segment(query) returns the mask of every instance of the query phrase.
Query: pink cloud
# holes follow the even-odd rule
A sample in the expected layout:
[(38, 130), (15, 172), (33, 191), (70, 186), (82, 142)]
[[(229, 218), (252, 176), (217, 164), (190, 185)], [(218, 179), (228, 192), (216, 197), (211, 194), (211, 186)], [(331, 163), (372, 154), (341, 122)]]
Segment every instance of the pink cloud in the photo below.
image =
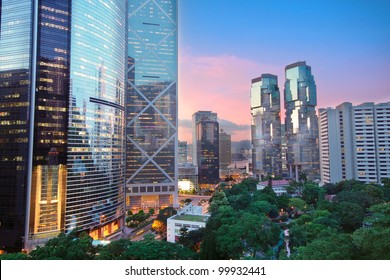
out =
[[(239, 125), (247, 125), (251, 123), (250, 110), (250, 95), (251, 79), (259, 76), (263, 73), (277, 73), (278, 67), (271, 65), (260, 65), (252, 61), (244, 59), (231, 55), (205, 56), (195, 56), (186, 51), (179, 55), (179, 119), (185, 119), (190, 120), (193, 113), (202, 110), (209, 110), (217, 113), (219, 118), (230, 121)], [(236, 141), (250, 139), (250, 130), (245, 131), (232, 131), (232, 140)], [(191, 142), (190, 130), (184, 127), (179, 129), (179, 139)]]

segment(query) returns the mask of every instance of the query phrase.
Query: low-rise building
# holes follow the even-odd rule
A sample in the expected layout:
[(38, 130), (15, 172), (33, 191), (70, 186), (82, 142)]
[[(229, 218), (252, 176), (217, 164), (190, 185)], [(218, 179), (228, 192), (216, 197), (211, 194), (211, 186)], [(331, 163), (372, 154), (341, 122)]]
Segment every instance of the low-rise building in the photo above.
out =
[(181, 234), (180, 231), (182, 228), (186, 228), (188, 231), (197, 230), (206, 226), (207, 221), (210, 216), (206, 214), (202, 214), (202, 206), (194, 206), (191, 204), (187, 204), (183, 209), (179, 210), (177, 215), (168, 218), (167, 223), (167, 241), (174, 243), (178, 240)]
[[(272, 183), (272, 188), (278, 197), (279, 196), (287, 193), (287, 189), (286, 189), (289, 185), (289, 181), (282, 179), (284, 180), (273, 180)], [(262, 190), (266, 187), (267, 187), (269, 183), (268, 181), (263, 181), (265, 182), (259, 182), (257, 185), (257, 190)]]

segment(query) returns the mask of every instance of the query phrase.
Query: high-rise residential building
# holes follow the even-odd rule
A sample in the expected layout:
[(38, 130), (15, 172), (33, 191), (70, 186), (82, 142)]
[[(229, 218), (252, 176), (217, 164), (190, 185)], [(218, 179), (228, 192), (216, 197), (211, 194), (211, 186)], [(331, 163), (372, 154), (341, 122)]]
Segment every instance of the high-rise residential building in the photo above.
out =
[(217, 120), (217, 114), (209, 111), (201, 111), (193, 114), (193, 119), (195, 135), (193, 139), (194, 149), (196, 151), (196, 155), (194, 155), (198, 169), (198, 180), (200, 188), (211, 188), (220, 182), (219, 175), (219, 124)]
[(287, 152), (286, 156), (289, 173), (290, 178), (297, 180), (304, 178), (315, 180), (320, 178), (318, 135), (318, 120), (315, 108), (317, 104), (316, 85), (310, 67), (303, 61), (286, 66), (285, 71), (286, 79), (285, 84), (284, 97), (286, 114), (285, 115), (285, 123), (287, 146)]
[(202, 121), (208, 121), (217, 122), (217, 113), (214, 113), (210, 111), (199, 111), (195, 113), (194, 113), (192, 117), (192, 162), (193, 164), (198, 166), (198, 151), (197, 132), (197, 125)]
[(334, 183), (348, 179), (354, 179), (365, 182), (375, 182), (380, 183), (382, 178), (390, 178), (390, 128), (390, 103), (384, 103), (375, 105), (374, 103), (366, 103), (353, 107), (351, 103), (343, 103), (334, 109), (330, 108), (319, 110), (320, 117), (319, 121), (321, 165), (321, 179), (323, 183)]
[(104, 238), (121, 231), (124, 215), (124, 110), (125, 46), (125, 34), (126, 7), (124, 1), (114, 0), (109, 2), (81, 0), (77, 1), (65, 0), (1, 0), (0, 48), (0, 248), (11, 251), (28, 250), (61, 233), (76, 229), (87, 232), (94, 238)]
[(178, 161), (179, 165), (182, 165), (187, 163), (188, 147), (188, 145), (186, 141), (178, 141)]
[(334, 109), (330, 108), (324, 109), (319, 109), (319, 145), (320, 151), (321, 181), (325, 183), (333, 183), (348, 179), (353, 179), (353, 163), (352, 118), (352, 103), (343, 103)]
[(232, 160), (231, 153), (231, 135), (226, 133), (221, 129), (220, 133), (219, 134), (219, 151), (220, 169), (222, 170), (226, 170), (227, 168), (231, 163), (231, 158)]
[(280, 94), (278, 84), (277, 76), (269, 74), (262, 74), (261, 76), (252, 80), (251, 91), (251, 111), (252, 121), (251, 125), (252, 147), (252, 153), (253, 175), (263, 180), (266, 176), (282, 176), (281, 134), (280, 107)]
[(140, 0), (134, 1), (128, 0), (128, 54), (126, 100), (126, 207), (135, 209), (146, 208), (158, 208), (177, 205), (178, 165), (178, 127), (177, 114), (178, 108), (177, 81), (178, 77), (177, 24), (177, 0)]

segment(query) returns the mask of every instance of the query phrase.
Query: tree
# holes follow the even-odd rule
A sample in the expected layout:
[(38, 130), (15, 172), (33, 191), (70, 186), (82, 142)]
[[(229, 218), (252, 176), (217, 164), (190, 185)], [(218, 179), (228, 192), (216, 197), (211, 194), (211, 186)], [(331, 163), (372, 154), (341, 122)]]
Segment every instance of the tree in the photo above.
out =
[(376, 205), (375, 205), (369, 208), (368, 210), (371, 215), (371, 216), (365, 219), (365, 222), (371, 223), (373, 227), (380, 228), (389, 228), (390, 226), (390, 203), (384, 203)]
[(337, 194), (336, 185), (332, 183), (327, 183), (322, 186), (322, 187), (326, 193), (326, 194), (330, 195), (334, 195)]
[(218, 210), (220, 206), (227, 205), (229, 205), (225, 192), (221, 191), (214, 193), (213, 198), (212, 196), (212, 201), (209, 207), (209, 212), (212, 213)]
[(300, 260), (349, 260), (353, 258), (355, 250), (355, 248), (352, 242), (352, 238), (346, 234), (335, 233), (330, 236), (316, 239), (312, 242), (304, 246), (298, 247), (294, 254), (290, 257), (293, 259)]
[(198, 230), (192, 230), (188, 232), (184, 235), (181, 235), (179, 238), (179, 243), (195, 252), (199, 252), (201, 244), (202, 240), (203, 241), (205, 233), (205, 228), (201, 228)]
[(218, 259), (240, 259), (245, 248), (243, 243), (241, 239), (242, 230), (239, 226), (235, 225), (229, 225), (225, 224), (218, 229), (215, 234), (215, 240), (216, 242), (214, 246), (218, 255)]
[(130, 260), (195, 260), (199, 258), (198, 254), (183, 246), (179, 244), (162, 241), (152, 240), (148, 239), (141, 241), (137, 242), (133, 242), (124, 254), (125, 259)]
[(287, 194), (283, 194), (279, 196), (277, 196), (276, 201), (276, 207), (277, 205), (278, 209), (281, 209), (286, 210), (288, 207), (289, 199), (290, 199), (288, 195)]
[(390, 260), (390, 228), (382, 228), (374, 227), (372, 228), (363, 228), (356, 230), (353, 234), (353, 241), (358, 249), (358, 259), (383, 260)]
[(305, 183), (303, 187), (302, 198), (307, 204), (316, 205), (323, 197), (323, 193), (324, 191), (317, 185), (313, 183), (307, 182), (309, 183)]
[(345, 201), (340, 203), (336, 206), (335, 217), (339, 222), (343, 229), (347, 232), (352, 232), (358, 228), (361, 227), (365, 214), (365, 212), (363, 208), (359, 205), (354, 203), (346, 202)]
[(160, 234), (166, 233), (167, 227), (168, 226), (161, 221), (157, 219), (155, 219), (152, 224), (152, 230)]
[(274, 218), (278, 217), (278, 210), (275, 205), (270, 204), (268, 201), (256, 201), (252, 203), (251, 203), (248, 208), (248, 212), (255, 214), (261, 215), (262, 213), (269, 216), (270, 218)]
[(149, 215), (154, 215), (155, 213), (155, 209), (154, 208), (150, 208), (148, 211)]
[(269, 219), (265, 217), (249, 213), (243, 213), (240, 219), (237, 224), (238, 229), (241, 229), (241, 238), (244, 242), (245, 247), (247, 252), (251, 252), (252, 256), (255, 257), (257, 252), (265, 252), (272, 248), (279, 241), (280, 227), (278, 226)]
[(133, 243), (129, 240), (125, 239), (119, 239), (121, 240), (114, 241), (106, 245), (99, 248), (99, 251), (96, 257), (96, 259), (101, 260), (124, 260), (126, 259), (126, 255), (127, 249), (128, 251), (132, 244)]
[(382, 178), (381, 181), (382, 185), (379, 187), (383, 190), (384, 196), (385, 201), (390, 201), (390, 178)]
[(228, 199), (229, 205), (230, 205), (237, 211), (246, 209), (248, 206), (252, 201), (252, 196), (247, 192), (244, 193), (239, 195), (233, 195), (228, 197)]
[(90, 236), (83, 232), (80, 234), (75, 230), (68, 234), (62, 233), (57, 237), (49, 240), (45, 245), (34, 250), (30, 254), (32, 259), (39, 260), (57, 259), (70, 260), (90, 260), (94, 259), (97, 250), (92, 244), (92, 239)]
[(294, 223), (290, 226), (289, 231), (290, 248), (296, 247), (303, 246), (307, 244), (307, 234), (304, 228), (299, 226), (295, 223)]
[(178, 213), (177, 212), (173, 207), (166, 207), (168, 208), (161, 209), (158, 214), (156, 219), (153, 221), (152, 228), (155, 231), (161, 234), (165, 234), (167, 230), (167, 219), (172, 216)]
[(291, 209), (292, 207), (294, 211), (305, 211), (307, 207), (306, 202), (303, 200), (299, 198), (290, 198), (288, 205)]
[(26, 254), (22, 253), (18, 252), (20, 253), (1, 254), (0, 255), (0, 260), (27, 260), (31, 258)]
[(240, 184), (241, 187), (245, 189), (245, 190), (249, 192), (253, 192), (256, 191), (258, 182), (258, 180), (254, 178), (245, 178)]
[(204, 232), (204, 239), (201, 244), (200, 253), (201, 259), (206, 259), (217, 260), (226, 258), (226, 254), (222, 253), (218, 250), (216, 245), (217, 243), (217, 231), (224, 225), (234, 225), (239, 218), (239, 213), (233, 210), (231, 206), (222, 205), (217, 211), (213, 212), (211, 216), (208, 220)]

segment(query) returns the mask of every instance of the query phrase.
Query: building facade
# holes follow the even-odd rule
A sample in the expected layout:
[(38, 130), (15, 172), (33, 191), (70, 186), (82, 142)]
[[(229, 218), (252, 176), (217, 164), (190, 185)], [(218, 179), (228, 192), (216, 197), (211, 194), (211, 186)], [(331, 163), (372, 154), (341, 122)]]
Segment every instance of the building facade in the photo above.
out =
[(192, 117), (192, 162), (193, 164), (198, 166), (198, 143), (196, 139), (197, 139), (197, 125), (202, 121), (208, 121), (217, 122), (217, 113), (214, 113), (210, 111), (199, 111), (195, 113), (194, 113)]
[(209, 219), (210, 215), (206, 214), (202, 214), (202, 206), (194, 206), (191, 204), (186, 204), (182, 209), (178, 210), (178, 214), (171, 217), (167, 219), (167, 241), (173, 243), (177, 242), (181, 235), (181, 230), (185, 228), (187, 232), (200, 229), (205, 227), (208, 219)]
[(277, 76), (269, 74), (264, 74), (259, 77), (252, 80), (251, 91), (251, 113), (252, 119), (251, 126), (252, 148), (252, 154), (253, 174), (258, 178), (262, 179), (268, 176), (282, 176), (282, 170), (281, 137), (280, 106), (280, 94), (278, 84)]
[(178, 156), (179, 156), (178, 160), (178, 164), (180, 165), (187, 164), (188, 150), (188, 145), (186, 141), (179, 141), (178, 144)]
[(128, 54), (126, 98), (126, 207), (134, 209), (149, 208), (157, 208), (177, 205), (178, 165), (177, 102), (178, 56), (177, 45), (177, 0), (143, 0), (141, 1), (128, 1), (128, 40), (127, 44)]
[(285, 71), (286, 79), (285, 83), (284, 98), (286, 114), (285, 115), (285, 122), (287, 149), (286, 159), (289, 172), (289, 177), (298, 181), (305, 178), (312, 180), (320, 179), (318, 135), (318, 119), (316, 113), (317, 98), (316, 85), (310, 67), (303, 61), (286, 66)]
[(219, 151), (220, 167), (221, 171), (223, 170), (227, 170), (227, 167), (231, 164), (232, 160), (231, 151), (232, 147), (231, 146), (231, 135), (226, 133), (221, 129), (220, 133), (219, 134)]
[(198, 167), (190, 163), (186, 163), (188, 164), (179, 165), (178, 171), (179, 173), (179, 177), (178, 188), (179, 192), (186, 193), (193, 193), (198, 190)]
[(354, 107), (351, 103), (344, 103), (334, 108), (320, 109), (319, 113), (321, 168), (321, 181), (324, 183), (335, 183), (343, 180), (354, 179), (367, 183), (372, 182), (380, 183), (382, 178), (390, 178), (390, 138), (389, 134), (390, 122), (390, 103), (384, 103), (375, 105), (374, 103), (365, 103)]
[(8, 250), (30, 250), (62, 232), (66, 232), (76, 228), (87, 232), (95, 238), (108, 237), (123, 227), (124, 207), (124, 159), (123, 155), (124, 141), (124, 90), (125, 64), (123, 58), (125, 54), (125, 5), (123, 1), (115, 0), (107, 4), (98, 1), (44, 0), (35, 1), (23, 0), (1, 0), (0, 73), (0, 168), (1, 199), (0, 208), (0, 246)]
[(220, 182), (219, 173), (219, 124), (217, 120), (217, 113), (201, 111), (193, 114), (193, 119), (195, 126), (194, 128), (196, 137), (193, 141), (195, 150), (196, 147), (196, 154), (195, 156), (198, 169), (198, 181), (200, 188), (212, 188)]
[(335, 108), (319, 109), (319, 139), (320, 155), (321, 177), (321, 181), (325, 183), (334, 183), (354, 178), (353, 169), (354, 161), (353, 157), (354, 153), (353, 144), (353, 136), (352, 103), (343, 103)]

